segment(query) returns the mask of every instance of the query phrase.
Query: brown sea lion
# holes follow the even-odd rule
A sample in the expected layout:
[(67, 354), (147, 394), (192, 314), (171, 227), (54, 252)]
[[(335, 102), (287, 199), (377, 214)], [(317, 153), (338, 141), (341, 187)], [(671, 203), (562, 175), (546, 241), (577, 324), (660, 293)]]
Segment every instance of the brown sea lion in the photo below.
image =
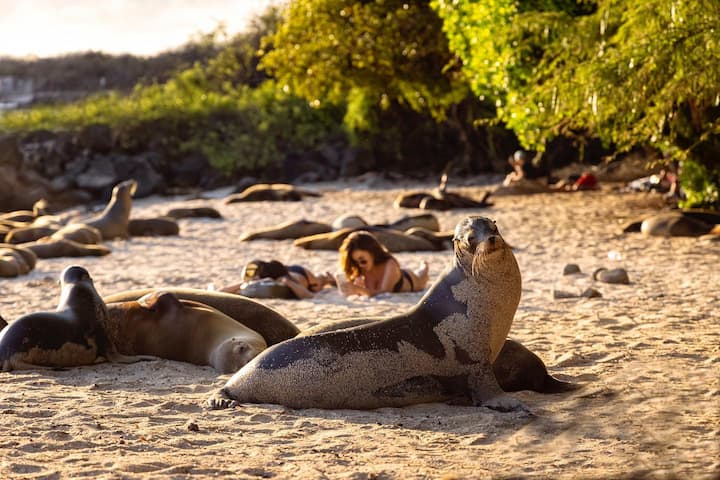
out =
[(644, 235), (669, 237), (674, 236), (688, 236), (695, 237), (704, 235), (710, 233), (713, 229), (714, 225), (680, 212), (673, 212), (651, 216), (643, 220), (641, 225), (640, 230)]
[(53, 240), (60, 240), (64, 239), (83, 244), (93, 245), (98, 244), (102, 241), (102, 236), (100, 232), (97, 228), (81, 223), (75, 223), (64, 226), (50, 235), (49, 238)]
[(298, 238), (292, 244), (302, 248), (313, 250), (337, 250), (348, 235), (354, 231), (363, 230), (371, 232), (390, 252), (419, 251), (435, 251), (444, 249), (444, 245), (443, 241), (433, 242), (430, 238), (415, 234), (411, 235), (396, 230), (380, 227), (368, 226), (366, 227), (340, 230), (338, 231)]
[(219, 211), (211, 207), (187, 207), (185, 208), (176, 208), (168, 210), (164, 216), (169, 217), (176, 219), (189, 218), (213, 218), (218, 219), (223, 218)]
[(171, 293), (159, 291), (148, 294), (135, 301), (107, 303), (109, 317), (107, 328), (108, 338), (118, 352), (127, 355), (147, 355), (199, 365), (210, 365), (221, 373), (234, 373), (267, 347), (266, 342), (261, 335), (217, 310), (201, 303), (179, 299)]
[(254, 300), (239, 295), (188, 288), (168, 287), (166, 288), (149, 288), (122, 292), (104, 297), (105, 303), (122, 302), (136, 300), (149, 293), (161, 291), (171, 293), (181, 300), (189, 300), (205, 304), (218, 310), (263, 336), (268, 346), (296, 336), (299, 332), (298, 328), (278, 312)]
[(71, 240), (66, 239), (54, 240), (49, 237), (45, 237), (37, 241), (16, 245), (29, 250), (30, 250), (39, 258), (77, 257), (90, 256), (103, 256), (112, 253), (110, 249), (103, 245), (82, 244)]
[(239, 194), (234, 194), (227, 197), (224, 202), (226, 204), (241, 202), (266, 201), (299, 201), (306, 197), (319, 197), (323, 194), (313, 191), (299, 188), (289, 184), (256, 184), (247, 188)]
[(113, 189), (111, 199), (105, 208), (100, 214), (82, 222), (98, 229), (101, 233), (103, 239), (107, 240), (115, 238), (128, 238), (128, 226), (132, 205), (132, 198), (137, 188), (137, 182), (134, 180), (127, 180), (116, 185)]
[(14, 277), (26, 274), (33, 270), (36, 264), (37, 256), (31, 251), (20, 247), (7, 245), (5, 246), (0, 246), (0, 277)]
[(28, 226), (16, 228), (11, 230), (6, 234), (5, 239), (6, 243), (15, 244), (20, 244), (30, 242), (32, 242), (51, 235), (61, 228), (60, 224), (51, 226)]
[(491, 194), (490, 190), (485, 192), (479, 201), (469, 197), (447, 191), (447, 183), (448, 177), (446, 173), (442, 175), (440, 183), (438, 187), (429, 191), (402, 193), (395, 198), (393, 205), (397, 208), (416, 208), (430, 210), (444, 210), (470, 208), (485, 208), (493, 205), (488, 200)]
[(275, 226), (262, 229), (253, 230), (242, 234), (239, 238), (240, 241), (248, 241), (262, 239), (270, 239), (274, 240), (293, 239), (324, 233), (331, 232), (332, 226), (325, 223), (309, 221), (303, 220), (285, 222)]
[(455, 253), (452, 264), (414, 308), (407, 313), (354, 328), (291, 339), (267, 349), (235, 374), (208, 402), (212, 408), (226, 408), (243, 402), (280, 404), (294, 408), (341, 408), (370, 409), (449, 400), (459, 397), (469, 398), (474, 404), (504, 411), (525, 409), (522, 403), (504, 393), (494, 375), (492, 365), (503, 346), (520, 299), (521, 277), (515, 257), (500, 235), (494, 221), (476, 215), (461, 221), (455, 229)]
[(4, 371), (42, 366), (47, 367), (67, 367), (93, 364), (112, 356), (112, 349), (107, 339), (103, 326), (107, 319), (107, 311), (105, 305), (95, 289), (91, 277), (84, 268), (77, 266), (68, 266), (61, 274), (61, 295), (55, 312), (39, 312), (25, 315), (12, 322), (0, 332), (0, 364)]
[(128, 223), (128, 232), (131, 237), (140, 236), (173, 236), (179, 234), (179, 226), (176, 220), (170, 217), (158, 217), (154, 218), (144, 218), (130, 219)]

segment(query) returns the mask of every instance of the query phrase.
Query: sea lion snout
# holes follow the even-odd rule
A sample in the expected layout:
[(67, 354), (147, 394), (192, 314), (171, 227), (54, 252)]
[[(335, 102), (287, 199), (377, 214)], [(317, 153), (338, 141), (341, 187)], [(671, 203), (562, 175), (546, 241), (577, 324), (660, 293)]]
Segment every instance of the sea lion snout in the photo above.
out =
[(498, 231), (495, 221), (482, 216), (469, 216), (459, 223), (456, 228), (453, 240), (462, 244), (469, 253), (474, 254), (478, 247), (482, 244), (482, 252), (489, 251), (501, 246), (503, 244), (503, 240)]

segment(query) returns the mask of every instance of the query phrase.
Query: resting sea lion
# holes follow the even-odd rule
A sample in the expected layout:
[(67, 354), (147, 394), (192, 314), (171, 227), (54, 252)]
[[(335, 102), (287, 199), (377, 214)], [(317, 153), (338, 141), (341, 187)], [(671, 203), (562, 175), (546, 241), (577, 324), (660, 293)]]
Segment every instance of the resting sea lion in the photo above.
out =
[(363, 230), (371, 232), (390, 252), (419, 251), (435, 251), (444, 249), (444, 245), (442, 240), (434, 242), (428, 238), (418, 235), (411, 235), (395, 230), (381, 227), (372, 226), (343, 229), (338, 231), (298, 238), (292, 244), (305, 249), (318, 250), (338, 250), (345, 238), (354, 231)]
[(98, 215), (82, 222), (98, 229), (101, 233), (103, 239), (107, 240), (119, 237), (124, 238), (128, 238), (128, 223), (132, 206), (132, 198), (137, 188), (137, 182), (134, 180), (127, 180), (120, 183), (113, 188), (111, 199), (103, 211)]
[(40, 366), (51, 367), (64, 367), (94, 364), (103, 358), (112, 357), (112, 350), (105, 334), (103, 326), (107, 320), (107, 311), (105, 305), (95, 289), (91, 277), (84, 268), (77, 266), (68, 266), (61, 274), (61, 295), (55, 312), (41, 312), (24, 315), (13, 322), (0, 332), (0, 363), (4, 371)]
[[(562, 381), (551, 376), (542, 360), (520, 342), (507, 338), (498, 356), (493, 363), (493, 371), (498, 382), (502, 389), (507, 392), (512, 392), (524, 390), (530, 390), (542, 393), (559, 393), (573, 390), (583, 387), (580, 385)], [(315, 327), (302, 331), (298, 336), (306, 336), (360, 326), (375, 322), (382, 319), (353, 319)]]
[(29, 226), (12, 229), (6, 234), (5, 239), (6, 243), (17, 244), (32, 242), (51, 235), (61, 228), (60, 224), (52, 226)]
[(108, 338), (118, 352), (127, 355), (148, 355), (171, 360), (187, 362), (198, 365), (210, 365), (223, 374), (235, 372), (267, 347), (266, 343), (262, 336), (217, 310), (200, 303), (179, 299), (171, 293), (159, 291), (145, 295), (136, 301), (107, 304), (109, 319), (107, 330)]
[(643, 220), (640, 229), (643, 234), (654, 236), (689, 236), (693, 237), (700, 236), (710, 233), (713, 229), (714, 225), (708, 223), (684, 214), (681, 211), (676, 213), (669, 213), (652, 216)]
[(404, 216), (394, 222), (384, 225), (376, 225), (400, 231), (406, 231), (412, 228), (422, 228), (435, 232), (440, 231), (440, 226), (438, 218), (433, 214), (426, 213), (428, 214), (410, 215)]
[(36, 264), (37, 256), (31, 251), (21, 247), (6, 245), (0, 245), (0, 277), (14, 277), (26, 274), (33, 270)]
[(215, 208), (209, 207), (191, 207), (186, 208), (177, 208), (171, 209), (166, 212), (165, 216), (176, 219), (187, 218), (214, 218), (219, 219), (223, 217)]
[(1, 315), (0, 317), (0, 331), (2, 331), (7, 325), (7, 323)]
[(148, 218), (130, 219), (128, 223), (128, 232), (130, 236), (173, 236), (179, 234), (179, 226), (176, 220), (170, 217), (157, 217), (155, 218)]
[(34, 242), (25, 243), (17, 245), (32, 251), (39, 258), (77, 257), (90, 256), (103, 256), (111, 253), (110, 249), (103, 245), (82, 244), (71, 240), (65, 239), (55, 240), (49, 237), (46, 237)]
[(198, 302), (214, 308), (260, 334), (269, 346), (295, 336), (300, 332), (298, 328), (278, 312), (254, 300), (239, 295), (188, 288), (167, 287), (169, 288), (149, 288), (122, 292), (104, 297), (105, 303), (122, 302), (136, 300), (149, 293), (159, 291), (172, 293), (179, 299)]
[(242, 234), (239, 238), (240, 241), (247, 241), (261, 239), (271, 239), (275, 240), (290, 239), (295, 239), (307, 236), (330, 232), (332, 231), (332, 226), (325, 223), (302, 220), (285, 222), (273, 227), (255, 230)]
[(289, 184), (256, 184), (247, 188), (239, 194), (234, 194), (227, 197), (224, 202), (226, 204), (241, 202), (266, 201), (299, 201), (306, 196), (319, 197), (323, 194), (309, 190), (301, 189)]
[(102, 236), (100, 232), (97, 228), (81, 223), (74, 223), (65, 226), (50, 235), (50, 239), (57, 240), (67, 239), (78, 243), (90, 245), (99, 244), (102, 240)]
[(521, 296), (521, 276), (515, 257), (500, 235), (494, 222), (484, 217), (474, 216), (461, 221), (455, 229), (455, 255), (451, 266), (412, 310), (405, 314), (350, 329), (290, 339), (266, 350), (235, 374), (208, 402), (212, 408), (226, 408), (243, 402), (274, 403), (296, 408), (345, 408), (368, 409), (448, 400), (459, 396), (470, 398), (474, 404), (502, 410), (523, 409), (523, 404), (503, 392), (493, 373), (492, 364), (500, 352), (511, 324)]

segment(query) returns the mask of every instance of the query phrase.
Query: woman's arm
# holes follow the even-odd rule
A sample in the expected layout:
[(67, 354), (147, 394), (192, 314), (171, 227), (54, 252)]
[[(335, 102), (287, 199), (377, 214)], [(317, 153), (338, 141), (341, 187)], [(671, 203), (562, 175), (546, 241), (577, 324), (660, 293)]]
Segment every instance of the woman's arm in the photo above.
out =
[(296, 281), (286, 276), (277, 278), (278, 283), (282, 284), (286, 286), (300, 299), (304, 299), (311, 298), (315, 295), (308, 289)]

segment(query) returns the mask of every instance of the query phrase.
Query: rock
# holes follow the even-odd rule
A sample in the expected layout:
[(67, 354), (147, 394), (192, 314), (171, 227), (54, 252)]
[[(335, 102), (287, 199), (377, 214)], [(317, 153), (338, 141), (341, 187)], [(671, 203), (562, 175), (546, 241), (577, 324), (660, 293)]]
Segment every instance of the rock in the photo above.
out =
[(75, 140), (76, 144), (80, 147), (94, 153), (107, 153), (111, 151), (114, 146), (112, 129), (108, 125), (100, 124), (92, 124), (83, 128), (77, 136)]
[(563, 271), (563, 275), (569, 275), (574, 274), (581, 273), (580, 267), (576, 264), (568, 264), (564, 267)]
[(593, 280), (600, 281), (605, 283), (618, 284), (629, 284), (629, 278), (626, 270), (622, 268), (617, 268), (610, 270), (603, 268), (598, 268), (593, 274)]
[(602, 293), (597, 290), (591, 287), (588, 287), (581, 295), (582, 297), (589, 298), (598, 298), (602, 297)]
[(169, 166), (172, 179), (174, 185), (182, 187), (193, 187), (199, 185), (206, 171), (210, 169), (209, 163), (206, 157), (199, 153), (194, 153), (187, 154), (173, 162)]
[(153, 167), (150, 159), (148, 155), (140, 155), (131, 157), (123, 155), (116, 155), (112, 157), (118, 180), (121, 181), (133, 179), (137, 182), (137, 188), (133, 198), (142, 198), (158, 192), (162, 190), (164, 186), (164, 179)]
[(95, 156), (89, 164), (88, 169), (81, 174), (77, 176), (76, 181), (78, 187), (83, 189), (96, 190), (104, 190), (113, 186), (118, 183), (118, 176), (112, 161), (108, 157), (100, 156)]

